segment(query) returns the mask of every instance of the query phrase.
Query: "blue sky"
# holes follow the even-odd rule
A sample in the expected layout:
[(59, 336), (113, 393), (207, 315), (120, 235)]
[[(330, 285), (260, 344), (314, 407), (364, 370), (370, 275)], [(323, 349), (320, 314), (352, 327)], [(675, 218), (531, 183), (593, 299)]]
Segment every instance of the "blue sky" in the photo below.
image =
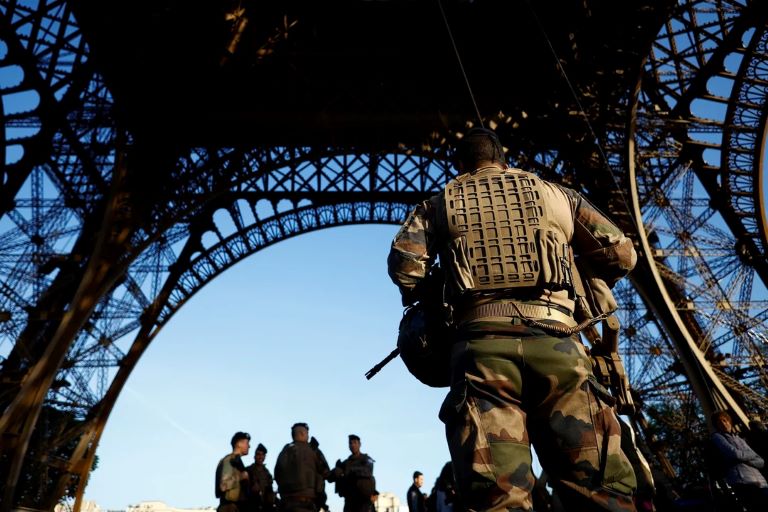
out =
[[(449, 456), (442, 426), (436, 415), (446, 390), (428, 388), (412, 378), (398, 358), (371, 381), (365, 381), (364, 373), (394, 348), (401, 311), (398, 291), (386, 275), (386, 257), (397, 226), (352, 226), (324, 230), (287, 240), (251, 256), (212, 282), (179, 311), (142, 358), (118, 401), (99, 448), (99, 468), (93, 473), (85, 498), (97, 501), (102, 508), (120, 509), (143, 500), (161, 500), (176, 508), (215, 505), (213, 474), (217, 461), (229, 451), (229, 439), (237, 429), (251, 433), (253, 448), (260, 441), (268, 447), (267, 463), (271, 469), (282, 446), (290, 441), (289, 428), (296, 421), (306, 421), (330, 463), (348, 455), (347, 436), (350, 432), (362, 436), (362, 450), (376, 459), (375, 472), (378, 490), (394, 492), (403, 499), (415, 468), (425, 473), (427, 492)], [(330, 506), (337, 512), (343, 507), (329, 484)]]

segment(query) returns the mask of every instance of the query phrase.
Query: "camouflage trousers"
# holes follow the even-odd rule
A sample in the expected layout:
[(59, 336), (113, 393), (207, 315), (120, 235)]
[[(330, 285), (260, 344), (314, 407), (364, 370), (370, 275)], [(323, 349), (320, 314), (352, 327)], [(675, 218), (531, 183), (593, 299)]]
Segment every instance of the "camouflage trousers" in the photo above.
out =
[(468, 323), (460, 329), (452, 355), (452, 387), (439, 413), (444, 423), (459, 491), (467, 508), (474, 511), (531, 510), (534, 480), (530, 443), (534, 445), (540, 461), (567, 510), (580, 511), (604, 510), (615, 511), (635, 511), (632, 496), (636, 486), (636, 480), (630, 463), (622, 452), (620, 427), (614, 412), (601, 397), (607, 398), (592, 375), (590, 360), (577, 336), (559, 338), (520, 324), (518, 319), (485, 320)]

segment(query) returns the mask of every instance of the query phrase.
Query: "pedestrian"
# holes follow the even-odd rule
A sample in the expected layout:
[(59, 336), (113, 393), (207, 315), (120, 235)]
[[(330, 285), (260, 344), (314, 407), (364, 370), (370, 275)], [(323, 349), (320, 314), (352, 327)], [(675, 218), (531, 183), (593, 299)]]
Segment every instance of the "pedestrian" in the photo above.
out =
[(719, 457), (720, 461), (724, 466), (724, 474), (726, 481), (733, 489), (739, 499), (749, 511), (762, 512), (768, 510), (768, 484), (760, 471), (764, 464), (764, 460), (734, 431), (732, 419), (727, 411), (717, 411), (712, 416), (712, 423), (717, 431), (712, 436), (712, 441)]
[(419, 471), (415, 471), (413, 474), (413, 482), (407, 493), (407, 501), (409, 512), (426, 512), (427, 508), (426, 503), (427, 496), (420, 490), (424, 483), (424, 475)]

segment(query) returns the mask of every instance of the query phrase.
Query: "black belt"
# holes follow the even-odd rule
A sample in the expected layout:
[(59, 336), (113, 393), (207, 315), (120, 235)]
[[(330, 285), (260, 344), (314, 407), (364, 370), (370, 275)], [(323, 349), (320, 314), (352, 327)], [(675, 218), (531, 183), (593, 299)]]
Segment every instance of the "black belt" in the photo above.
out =
[(295, 502), (315, 503), (316, 499), (312, 497), (305, 496), (287, 495), (282, 497), (284, 501)]

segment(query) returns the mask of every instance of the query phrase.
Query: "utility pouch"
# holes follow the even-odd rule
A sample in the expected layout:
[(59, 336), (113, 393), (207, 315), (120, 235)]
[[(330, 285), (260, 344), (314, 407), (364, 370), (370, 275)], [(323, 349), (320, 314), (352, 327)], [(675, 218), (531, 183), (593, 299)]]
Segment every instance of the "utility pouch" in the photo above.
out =
[(604, 386), (594, 377), (590, 376), (588, 379), (588, 383), (591, 390), (598, 400), (602, 401), (604, 403), (609, 407), (613, 407), (617, 401)]
[[(620, 428), (618, 424), (611, 425), (619, 421), (612, 413), (606, 414), (616, 402), (615, 398), (602, 385), (592, 378), (588, 378), (587, 385), (594, 398), (593, 404), (596, 408), (592, 413), (593, 426), (602, 442), (597, 447), (599, 454), (599, 472), (600, 484), (604, 491), (616, 493), (624, 496), (631, 495), (638, 486), (630, 462), (621, 452), (620, 441)], [(619, 437), (612, 442), (610, 437)]]
[[(467, 250), (466, 238), (463, 236), (458, 236), (453, 239), (448, 250), (445, 260), (447, 263), (446, 267), (448, 271), (446, 276), (449, 281), (448, 285), (449, 289), (459, 295), (466, 291), (474, 288), (474, 280), (472, 274), (471, 265), (467, 258)], [(441, 262), (445, 259), (441, 255)]]
[(535, 235), (540, 264), (540, 282), (543, 287), (554, 291), (563, 290), (568, 290), (571, 297), (573, 297), (574, 283), (571, 267), (571, 252), (567, 243), (563, 242), (555, 231), (543, 230), (537, 230)]
[(447, 425), (451, 424), (455, 418), (459, 416), (467, 404), (467, 384), (465, 380), (462, 380), (453, 384), (442, 404), (438, 415), (440, 420)]

